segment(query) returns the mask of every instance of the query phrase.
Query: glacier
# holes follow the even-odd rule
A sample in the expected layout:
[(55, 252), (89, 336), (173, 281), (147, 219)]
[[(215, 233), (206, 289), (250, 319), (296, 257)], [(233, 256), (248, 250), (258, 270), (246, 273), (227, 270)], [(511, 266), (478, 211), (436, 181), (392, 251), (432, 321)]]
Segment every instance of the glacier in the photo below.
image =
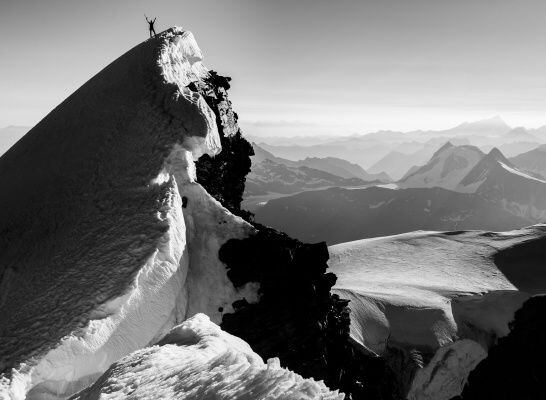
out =
[[(412, 400), (448, 400), (461, 393), (469, 373), (487, 354), (488, 349), (509, 332), (509, 324), (515, 313), (536, 289), (531, 276), (540, 279), (538, 274), (531, 275), (540, 262), (542, 241), (546, 234), (546, 225), (538, 225), (523, 229), (500, 233), (477, 231), (443, 232), (420, 231), (386, 237), (367, 239), (330, 246), (330, 270), (339, 277), (332, 291), (348, 301), (351, 312), (351, 336), (362, 351), (390, 359), (396, 365), (408, 398)], [(510, 254), (517, 250), (526, 252), (526, 258), (515, 258)], [(521, 247), (532, 245), (534, 250)]]

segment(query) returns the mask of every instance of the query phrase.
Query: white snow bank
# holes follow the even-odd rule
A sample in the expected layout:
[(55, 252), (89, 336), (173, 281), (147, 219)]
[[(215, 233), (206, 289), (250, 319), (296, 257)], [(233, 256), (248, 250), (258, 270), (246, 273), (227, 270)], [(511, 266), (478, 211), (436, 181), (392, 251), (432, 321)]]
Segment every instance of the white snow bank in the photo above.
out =
[(294, 373), (281, 367), (278, 359), (271, 359), (266, 363), (242, 340), (224, 332), (203, 314), (198, 314), (172, 330), (158, 345), (139, 350), (125, 357), (111, 367), (95, 384), (74, 396), (72, 399), (89, 400), (104, 398), (112, 399), (182, 399), (186, 400), (212, 398), (220, 400), (294, 399), (340, 400), (345, 397), (337, 391), (330, 391), (322, 381), (316, 382), (311, 379), (305, 379)]
[[(544, 235), (543, 229), (531, 227), (523, 230), (495, 234), (477, 231), (453, 233), (429, 232), (415, 232), (387, 237), (367, 239), (330, 246), (330, 270), (339, 277), (333, 290), (343, 298), (352, 299), (350, 305), (353, 315), (351, 335), (361, 344), (378, 353), (382, 353), (385, 341), (389, 335), (395, 341), (434, 348), (450, 342), (457, 334), (459, 326), (453, 315), (453, 307), (457, 307), (458, 317), (462, 312), (463, 304), (472, 305), (473, 313), (483, 313), (482, 325), (490, 323), (489, 328), (499, 335), (506, 334), (506, 324), (516, 307), (523, 302), (526, 295), (511, 293), (517, 289), (496, 266), (492, 257), (499, 251), (537, 236)], [(479, 298), (461, 296), (480, 295), (487, 292), (496, 292), (497, 294)], [(496, 317), (486, 317), (486, 309), (492, 312), (494, 307)], [(413, 323), (417, 318), (421, 323)], [(467, 312), (465, 319), (471, 317)], [(502, 321), (492, 320), (499, 317)]]
[(136, 47), (112, 63), (63, 102), (0, 159), (0, 181), (4, 187), (0, 195), (0, 280), (0, 399), (54, 399), (69, 396), (91, 383), (116, 360), (140, 348), (156, 342), (174, 326), (201, 311), (218, 323), (223, 313), (230, 312), (234, 301), (245, 298), (251, 303), (257, 300), (257, 285), (251, 283), (237, 291), (227, 277), (226, 267), (217, 258), (219, 247), (229, 239), (247, 237), (254, 228), (230, 213), (195, 181), (194, 159), (205, 152), (214, 156), (221, 148), (214, 114), (200, 95), (184, 86), (207, 75), (201, 63), (202, 55), (191, 34), (175, 27)]
[[(81, 330), (63, 338), (59, 345), (41, 358), (36, 366), (25, 369), (24, 374), (5, 389), (13, 399), (20, 398), (28, 391), (27, 399), (59, 398), (84, 387), (92, 382), (114, 362), (123, 356), (150, 343), (154, 343), (161, 338), (174, 326), (197, 312), (204, 312), (219, 323), (222, 313), (233, 312), (232, 302), (244, 298), (251, 303), (258, 300), (257, 294), (258, 286), (251, 283), (239, 290), (235, 289), (227, 276), (226, 267), (219, 260), (217, 255), (222, 244), (229, 239), (247, 237), (252, 228), (238, 217), (233, 216), (194, 181), (194, 167), (191, 154), (180, 147), (173, 150), (156, 182), (169, 187), (168, 196), (162, 210), (158, 214), (159, 219), (166, 222), (169, 228), (161, 240), (158, 248), (147, 262), (140, 268), (130, 291), (95, 308), (87, 326)], [(187, 207), (182, 209), (182, 195), (187, 198)]]
[[(176, 85), (174, 97), (182, 96), (204, 116), (203, 120), (206, 124), (206, 135), (193, 134), (185, 137), (184, 142), (187, 148), (191, 150), (195, 160), (205, 153), (212, 155), (219, 153), (221, 149), (220, 140), (217, 129), (215, 115), (202, 96), (186, 87), (192, 82), (198, 81), (208, 76), (208, 71), (202, 63), (203, 55), (192, 33), (188, 31), (184, 31), (180, 28), (173, 28), (162, 33), (162, 42), (157, 62), (164, 80), (168, 83)], [(170, 111), (180, 115), (184, 119), (184, 114), (194, 111), (185, 106), (186, 102), (176, 102), (175, 108)], [(196, 129), (191, 126), (186, 127), (189, 131), (197, 133)]]
[(425, 368), (418, 370), (410, 390), (407, 397), (408, 400), (449, 400), (461, 393), (467, 380), (469, 373), (475, 368), (478, 363), (486, 357), (487, 353), (478, 343), (468, 339), (463, 339), (440, 348), (433, 358)]
[[(529, 295), (516, 289), (495, 263), (495, 256), (505, 249), (546, 236), (545, 225), (508, 232), (495, 233), (478, 231), (458, 232), (414, 232), (395, 236), (367, 239), (330, 246), (330, 270), (337, 275), (338, 279), (333, 291), (343, 298), (350, 300), (351, 318), (351, 337), (367, 350), (383, 355), (387, 345), (395, 345), (410, 350), (416, 349), (434, 356), (425, 369), (417, 373), (410, 392), (410, 399), (448, 399), (459, 393), (470, 371), (484, 356), (490, 346), (509, 331), (508, 324)], [(526, 260), (521, 260), (518, 269), (510, 272), (511, 278), (519, 281), (518, 274), (525, 278), (528, 273), (525, 269)], [(533, 260), (528, 260), (531, 268)]]

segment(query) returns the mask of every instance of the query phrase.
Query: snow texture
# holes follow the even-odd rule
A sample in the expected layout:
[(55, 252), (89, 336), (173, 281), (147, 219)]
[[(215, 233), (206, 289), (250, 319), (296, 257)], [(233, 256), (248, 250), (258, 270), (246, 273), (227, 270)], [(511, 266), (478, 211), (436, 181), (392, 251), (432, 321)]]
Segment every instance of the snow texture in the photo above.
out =
[(407, 397), (408, 400), (449, 400), (461, 393), (470, 372), (475, 368), (478, 363), (486, 357), (487, 353), (480, 345), (471, 340), (463, 339), (440, 348), (426, 367), (418, 371), (416, 375), (411, 389)]
[[(470, 370), (483, 358), (486, 351), (496, 340), (509, 332), (508, 324), (529, 295), (518, 290), (497, 267), (495, 258), (500, 252), (545, 234), (544, 226), (537, 225), (526, 229), (501, 233), (475, 231), (459, 232), (415, 232), (393, 236), (362, 240), (330, 246), (330, 270), (339, 277), (333, 291), (343, 298), (350, 300), (351, 318), (351, 337), (367, 351), (384, 354), (387, 345), (397, 345), (409, 350), (414, 349), (435, 355), (424, 371), (419, 372), (413, 386), (412, 399), (448, 399), (459, 393)], [(511, 278), (518, 281), (517, 272), (524, 278), (527, 274), (524, 263), (515, 271), (511, 271)], [(442, 392), (450, 395), (444, 398)]]
[(257, 284), (250, 283), (237, 290), (228, 279), (225, 266), (217, 257), (219, 248), (230, 238), (245, 238), (254, 230), (250, 225), (230, 213), (196, 182), (194, 161), (202, 154), (216, 155), (221, 149), (215, 116), (201, 95), (189, 89), (188, 84), (206, 77), (208, 73), (202, 62), (202, 55), (191, 33), (173, 27), (129, 51), (90, 80), (54, 110), (0, 159), (0, 180), (2, 184), (0, 219), (0, 313), (0, 399), (54, 399), (69, 396), (91, 383), (114, 362), (131, 352), (158, 341), (174, 326), (201, 311), (217, 322), (221, 321), (222, 313), (232, 312), (232, 302), (244, 298), (251, 303), (257, 301)]
[(117, 362), (93, 385), (74, 396), (72, 400), (90, 400), (107, 398), (112, 400), (129, 398), (134, 399), (224, 399), (228, 400), (293, 399), (341, 400), (345, 397), (337, 391), (330, 391), (322, 381), (316, 382), (311, 379), (306, 379), (281, 367), (278, 358), (268, 360), (267, 364), (242, 340), (224, 332), (204, 314), (197, 314), (180, 325), (173, 328), (163, 340), (157, 345), (136, 351)]

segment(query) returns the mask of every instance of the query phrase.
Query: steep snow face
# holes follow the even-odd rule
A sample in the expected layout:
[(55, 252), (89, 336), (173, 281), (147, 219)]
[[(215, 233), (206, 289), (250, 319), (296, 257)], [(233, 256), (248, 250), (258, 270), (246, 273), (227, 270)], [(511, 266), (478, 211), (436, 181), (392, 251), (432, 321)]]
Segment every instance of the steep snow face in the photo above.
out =
[(464, 145), (465, 146), (444, 146), (437, 152), (433, 156), (429, 162), (409, 175), (398, 184), (405, 188), (417, 188), (440, 187), (450, 190), (454, 190), (460, 182), (480, 160), (484, 154), (477, 147)]
[(3, 232), (0, 243), (0, 398), (19, 399), (48, 399), (63, 398), (85, 387), (121, 357), (158, 340), (174, 326), (194, 314), (202, 311), (218, 322), (234, 301), (244, 298), (251, 303), (257, 300), (257, 285), (250, 283), (236, 290), (227, 277), (225, 265), (218, 260), (218, 250), (229, 238), (245, 238), (254, 230), (249, 224), (231, 214), (196, 182), (194, 160), (202, 154), (215, 155), (221, 150), (215, 116), (203, 97), (185, 86), (208, 76), (200, 52), (191, 33), (172, 28), (134, 48), (104, 69), (55, 109), (0, 159), (0, 180), (4, 189), (1, 194), (0, 228)]
[(479, 344), (471, 340), (465, 339), (449, 344), (439, 349), (426, 367), (418, 371), (407, 397), (408, 400), (449, 400), (461, 393), (466, 382), (466, 378), (479, 362), (486, 357), (487, 353)]
[(140, 399), (161, 398), (190, 400), (207, 398), (222, 399), (263, 399), (342, 400), (344, 395), (328, 389), (322, 381), (316, 382), (311, 379), (307, 379), (280, 367), (279, 359), (271, 359), (266, 363), (242, 340), (224, 332), (203, 314), (198, 314), (172, 329), (166, 337), (157, 345), (137, 351), (122, 359), (111, 367), (95, 384), (74, 396), (72, 399), (89, 400), (107, 397), (111, 399)]
[[(502, 233), (473, 231), (463, 232), (418, 232), (339, 244), (330, 247), (330, 269), (339, 277), (333, 291), (341, 297), (350, 300), (351, 316), (351, 337), (365, 349), (382, 355), (393, 345), (411, 351), (415, 349), (434, 356), (424, 371), (418, 371), (410, 393), (413, 399), (448, 399), (462, 389), (468, 373), (498, 337), (506, 335), (514, 313), (529, 296), (525, 291), (534, 291), (527, 269), (536, 272), (534, 253), (538, 258), (546, 237), (546, 226), (538, 225), (527, 229)], [(515, 266), (512, 253), (522, 245), (526, 246), (527, 259), (518, 258)], [(439, 394), (445, 390), (449, 397)], [(535, 279), (542, 281), (541, 277), (535, 275)], [(527, 249), (530, 243), (537, 245)]]

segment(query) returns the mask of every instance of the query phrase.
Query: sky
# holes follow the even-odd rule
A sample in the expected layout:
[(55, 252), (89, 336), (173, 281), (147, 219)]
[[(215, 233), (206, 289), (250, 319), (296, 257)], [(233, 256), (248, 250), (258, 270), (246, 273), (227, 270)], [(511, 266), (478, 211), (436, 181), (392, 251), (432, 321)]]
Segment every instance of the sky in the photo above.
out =
[(157, 31), (176, 25), (192, 31), (204, 53), (206, 66), (233, 78), (230, 95), (245, 133), (258, 136), (343, 135), (386, 129), (400, 130), (449, 128), (462, 122), (500, 115), (513, 126), (537, 127), (546, 124), (546, 2), (542, 0), (258, 0), (143, 1), (139, 0), (0, 0), (0, 127), (11, 125), (34, 125), (65, 98), (105, 66), (148, 36), (144, 14), (157, 18)]

